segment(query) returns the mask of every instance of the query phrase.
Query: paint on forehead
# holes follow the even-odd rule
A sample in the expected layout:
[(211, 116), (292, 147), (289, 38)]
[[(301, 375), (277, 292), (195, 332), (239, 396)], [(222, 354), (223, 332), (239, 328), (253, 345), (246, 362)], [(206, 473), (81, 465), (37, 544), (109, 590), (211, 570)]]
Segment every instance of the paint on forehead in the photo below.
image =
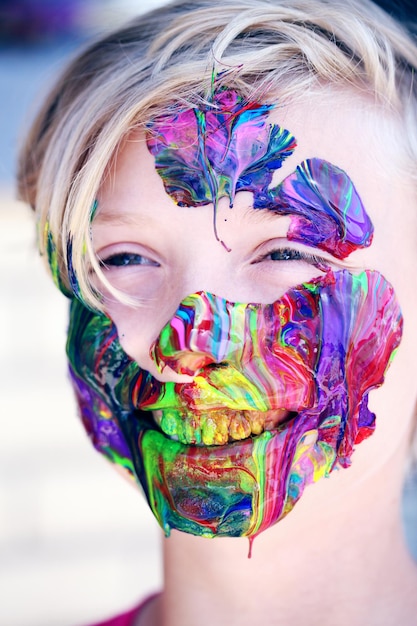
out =
[(339, 258), (344, 258), (358, 247), (370, 246), (374, 229), (355, 188), (348, 175), (338, 167), (318, 158), (309, 159), (300, 164), (294, 173), (273, 189), (269, 189), (274, 171), (280, 168), (285, 158), (292, 154), (296, 146), (295, 140), (289, 131), (268, 122), (268, 114), (274, 106), (246, 102), (235, 91), (226, 90), (214, 93), (212, 105), (206, 109), (188, 109), (174, 115), (157, 118), (148, 127), (147, 147), (155, 158), (155, 166), (163, 181), (166, 191), (177, 204), (195, 207), (213, 202), (215, 214), (218, 200), (228, 196), (231, 207), (236, 192), (248, 191), (254, 194), (253, 206), (257, 209), (269, 209), (278, 214), (292, 216), (288, 238), (324, 250)]
[[(298, 501), (306, 486), (329, 474), (336, 467), (348, 467), (355, 445), (374, 432), (375, 416), (368, 408), (368, 392), (383, 383), (384, 375), (402, 336), (401, 312), (392, 287), (378, 272), (366, 271), (357, 277), (346, 271), (330, 272), (326, 275), (292, 289), (271, 305), (233, 303), (203, 291), (184, 298), (172, 320), (166, 325), (151, 350), (152, 357), (159, 368), (169, 365), (174, 371), (195, 374), (192, 383), (162, 383), (138, 367), (121, 348), (113, 322), (86, 309), (79, 301), (73, 301), (67, 348), (72, 376), (85, 426), (97, 448), (117, 463), (131, 471), (144, 489), (153, 512), (168, 535), (172, 528), (203, 536), (255, 536), (286, 515)], [(272, 428), (227, 445), (217, 445), (216, 436), (226, 428), (226, 440), (234, 419), (250, 420), (254, 414), (284, 409), (288, 412)], [(149, 411), (159, 409), (161, 416), (156, 424)]]
[(342, 259), (358, 248), (368, 247), (372, 243), (373, 225), (349, 176), (338, 167), (322, 159), (314, 158), (303, 161), (296, 169), (295, 172), (286, 177), (280, 184), (263, 195), (254, 194), (254, 208), (269, 209), (279, 214), (288, 214), (292, 217), (287, 235), (288, 239), (324, 250), (336, 257)]
[(148, 126), (147, 145), (155, 160), (157, 170), (163, 180), (166, 191), (178, 205), (195, 207), (213, 203), (215, 220), (218, 201), (223, 197), (227, 197), (232, 207), (236, 191), (247, 189), (266, 189), (271, 182), (273, 173), (294, 150), (296, 143), (290, 132), (268, 121), (268, 115), (273, 105), (246, 102), (235, 91), (223, 90), (214, 93), (212, 100), (204, 109), (189, 109), (155, 119)]

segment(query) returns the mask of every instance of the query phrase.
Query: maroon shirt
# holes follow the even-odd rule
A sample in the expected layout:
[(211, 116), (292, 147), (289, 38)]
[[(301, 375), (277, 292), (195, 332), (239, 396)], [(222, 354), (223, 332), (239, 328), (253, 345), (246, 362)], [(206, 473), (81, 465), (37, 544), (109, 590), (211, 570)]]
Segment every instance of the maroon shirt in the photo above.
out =
[(101, 622), (90, 625), (92, 626), (134, 626), (135, 622), (139, 617), (144, 608), (159, 594), (155, 593), (148, 597), (143, 601), (136, 607), (124, 613), (117, 616)]

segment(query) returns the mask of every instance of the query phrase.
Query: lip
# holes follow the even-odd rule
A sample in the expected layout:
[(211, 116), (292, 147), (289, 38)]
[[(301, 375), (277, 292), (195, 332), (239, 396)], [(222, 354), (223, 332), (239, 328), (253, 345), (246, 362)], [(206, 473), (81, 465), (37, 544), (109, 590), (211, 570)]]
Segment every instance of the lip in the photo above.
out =
[[(166, 435), (150, 415), (142, 423), (136, 442), (138, 454), (142, 460), (142, 470), (147, 498), (156, 517), (167, 536), (175, 529), (203, 537), (227, 536), (254, 537), (283, 517), (292, 509), (306, 485), (330, 474), (335, 460), (335, 451), (332, 446), (319, 440), (324, 436), (317, 422), (318, 415), (290, 413), (285, 420), (270, 430), (264, 430), (261, 434), (221, 445), (198, 445), (184, 444)], [(339, 431), (340, 423), (336, 424), (323, 425), (324, 430)]]
[(263, 411), (236, 410), (226, 408), (207, 411), (201, 411), (171, 408), (152, 411), (153, 419), (157, 426), (168, 439), (184, 444), (203, 447), (214, 446), (224, 446), (238, 442), (252, 439), (266, 431), (273, 431), (294, 418), (297, 414), (284, 409)]

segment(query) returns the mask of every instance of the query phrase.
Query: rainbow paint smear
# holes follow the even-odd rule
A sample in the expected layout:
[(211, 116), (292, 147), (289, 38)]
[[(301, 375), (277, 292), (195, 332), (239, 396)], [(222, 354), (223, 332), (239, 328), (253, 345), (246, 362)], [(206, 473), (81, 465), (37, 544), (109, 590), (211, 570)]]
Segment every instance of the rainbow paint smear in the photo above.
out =
[(349, 177), (337, 167), (321, 159), (310, 159), (305, 161), (277, 187), (270, 189), (273, 174), (296, 147), (295, 139), (288, 131), (268, 122), (268, 115), (273, 105), (246, 104), (241, 97), (233, 91), (221, 91), (214, 96), (212, 107), (205, 111), (191, 109), (158, 119), (149, 126), (148, 146), (155, 159), (156, 168), (164, 183), (165, 190), (178, 205), (195, 207), (213, 203), (215, 219), (219, 198), (228, 197), (231, 207), (236, 191), (248, 191), (253, 193), (253, 206), (257, 209), (270, 209), (277, 213), (291, 216), (291, 225), (287, 238), (325, 250), (342, 259), (359, 247), (370, 246), (373, 232), (372, 224)]
[[(142, 487), (154, 513), (167, 536), (173, 528), (200, 536), (255, 536), (289, 513), (307, 486), (339, 467), (349, 467), (354, 447), (375, 430), (375, 415), (368, 410), (368, 392), (383, 383), (385, 373), (403, 333), (401, 312), (391, 285), (377, 272), (368, 270), (354, 276), (350, 271), (331, 271), (292, 288), (272, 304), (234, 303), (207, 292), (193, 293), (183, 300), (150, 348), (150, 354), (160, 371), (166, 366), (194, 377), (191, 383), (162, 383), (143, 370), (122, 350), (115, 326), (109, 318), (86, 308), (78, 297), (72, 300), (67, 349), (71, 374), (83, 422), (95, 448), (126, 470)], [(267, 122), (271, 106), (245, 102), (233, 91), (219, 91), (205, 110), (186, 110), (155, 120), (149, 127), (148, 145), (167, 192), (177, 204), (197, 207), (212, 202), (215, 212), (219, 198), (228, 196), (231, 206), (236, 191), (252, 191), (255, 210), (269, 210), (291, 217), (287, 238), (320, 249), (340, 259), (371, 244), (373, 228), (352, 182), (345, 172), (320, 158), (304, 161), (276, 187), (270, 188), (273, 173), (296, 148), (291, 133)]]
[[(375, 417), (367, 408), (368, 391), (382, 383), (385, 370), (401, 337), (401, 315), (391, 286), (376, 272), (364, 272), (357, 276), (341, 270), (288, 291), (281, 299), (271, 305), (235, 304), (204, 292), (186, 297), (152, 349), (156, 359), (180, 371), (197, 372), (193, 382), (185, 384), (160, 383), (122, 352), (115, 327), (108, 318), (96, 316), (75, 299), (72, 305), (68, 347), (71, 369), (85, 426), (96, 448), (129, 470), (142, 484), (152, 509), (167, 535), (172, 527), (198, 535), (253, 536), (271, 525), (290, 511), (308, 483), (314, 482), (337, 466), (348, 467), (354, 445), (370, 435), (375, 426)], [(224, 428), (224, 421), (278, 409), (289, 411), (283, 423), (256, 436), (226, 445), (204, 445), (204, 432)], [(159, 428), (148, 411), (161, 408), (162, 416)]]
[(156, 168), (163, 180), (166, 191), (179, 206), (201, 206), (213, 202), (214, 212), (214, 228), (217, 239), (216, 218), (218, 199), (227, 197), (232, 208), (236, 192), (244, 190), (267, 193), (267, 187), (271, 182), (273, 173), (293, 151), (296, 145), (294, 137), (285, 129), (268, 123), (267, 118), (273, 106), (245, 102), (235, 91), (222, 90), (215, 93), (207, 109), (189, 109), (155, 120), (149, 127), (147, 142), (149, 150), (155, 157)]

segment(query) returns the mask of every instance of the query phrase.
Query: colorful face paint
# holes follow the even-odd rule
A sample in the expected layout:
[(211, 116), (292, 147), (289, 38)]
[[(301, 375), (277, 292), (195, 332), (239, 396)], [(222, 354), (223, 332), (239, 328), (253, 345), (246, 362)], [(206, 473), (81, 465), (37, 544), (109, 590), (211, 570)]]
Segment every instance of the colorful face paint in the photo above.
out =
[[(127, 357), (119, 345), (115, 328), (108, 319), (95, 316), (77, 301), (73, 302), (68, 348), (72, 372), (84, 422), (97, 448), (138, 476), (154, 513), (167, 534), (173, 528), (200, 535), (254, 536), (289, 513), (307, 485), (326, 475), (336, 466), (348, 467), (354, 445), (373, 432), (375, 417), (367, 408), (368, 391), (381, 384), (389, 361), (401, 337), (401, 315), (391, 286), (376, 272), (365, 272), (358, 276), (343, 271), (332, 273), (288, 291), (283, 298), (270, 305), (234, 304), (204, 292), (185, 299), (152, 348), (156, 362), (181, 372), (196, 373), (193, 382), (185, 384), (162, 383), (152, 378)], [(140, 411), (159, 408), (158, 424)], [(241, 435), (246, 439), (217, 446)]]
[(47, 221), (43, 233), (38, 232), (39, 239), (43, 238), (49, 266), (54, 283), (59, 288), (62, 293), (68, 297), (74, 295), (66, 288), (61, 276), (58, 257), (57, 249), (51, 233), (49, 224)]
[[(162, 383), (138, 366), (121, 348), (114, 324), (108, 318), (88, 310), (80, 300), (73, 300), (67, 348), (73, 380), (85, 426), (96, 448), (125, 469), (141, 484), (153, 511), (167, 535), (172, 528), (203, 536), (255, 536), (286, 515), (300, 498), (305, 487), (339, 467), (348, 467), (354, 446), (373, 432), (376, 420), (367, 405), (369, 391), (380, 384), (401, 337), (402, 316), (391, 285), (377, 272), (365, 271), (356, 277), (347, 271), (331, 272), (291, 289), (271, 305), (233, 303), (205, 291), (186, 297), (151, 347), (151, 356), (160, 370), (167, 366), (178, 372), (194, 375), (192, 383)], [(215, 212), (219, 198), (228, 197), (231, 205), (236, 191), (251, 191), (255, 208), (290, 216), (288, 239), (325, 250), (338, 259), (371, 244), (373, 228), (351, 180), (340, 168), (320, 159), (305, 160), (275, 188), (270, 188), (273, 173), (296, 146), (289, 132), (266, 122), (271, 107), (246, 102), (233, 91), (219, 91), (205, 110), (187, 110), (154, 121), (149, 128), (148, 144), (166, 191), (177, 204), (196, 207), (213, 202)]]
[(156, 168), (163, 180), (166, 191), (179, 206), (199, 206), (214, 203), (214, 225), (216, 234), (216, 214), (218, 199), (227, 196), (231, 207), (236, 192), (242, 190), (267, 192), (274, 171), (281, 167), (282, 163), (293, 151), (296, 145), (294, 137), (285, 129), (267, 122), (268, 115), (273, 106), (246, 102), (235, 91), (226, 90), (215, 93), (208, 109), (190, 109), (156, 120), (149, 125), (148, 148), (155, 157)]
[(235, 191), (247, 191), (253, 193), (253, 207), (259, 209), (270, 209), (277, 213), (291, 216), (291, 226), (287, 238), (326, 250), (339, 258), (344, 258), (356, 248), (370, 245), (373, 231), (372, 224), (349, 177), (337, 167), (320, 159), (310, 159), (304, 162), (276, 188), (269, 189), (273, 173), (293, 151), (296, 145), (295, 140), (288, 131), (266, 121), (272, 106), (245, 103), (235, 92), (223, 91), (215, 96), (213, 105), (220, 108), (205, 111), (189, 110), (154, 121), (150, 127), (152, 133), (148, 139), (148, 146), (155, 159), (156, 168), (164, 183), (165, 190), (177, 204), (196, 207), (212, 202), (215, 209), (219, 198), (227, 196), (232, 207)]
[[(62, 279), (60, 268), (59, 255), (51, 230), (48, 220), (45, 224), (43, 233), (38, 233), (39, 239), (43, 240), (53, 281), (63, 294), (70, 298), (74, 296), (82, 301), (82, 296), (75, 269), (73, 263), (73, 237), (69, 236), (66, 243), (65, 250), (61, 251), (65, 257), (69, 286), (69, 290)], [(98, 207), (98, 202), (96, 199), (91, 206), (89, 218), (90, 228), (90, 240), (92, 239), (91, 230), (91, 224)], [(84, 254), (86, 245), (84, 240)]]

